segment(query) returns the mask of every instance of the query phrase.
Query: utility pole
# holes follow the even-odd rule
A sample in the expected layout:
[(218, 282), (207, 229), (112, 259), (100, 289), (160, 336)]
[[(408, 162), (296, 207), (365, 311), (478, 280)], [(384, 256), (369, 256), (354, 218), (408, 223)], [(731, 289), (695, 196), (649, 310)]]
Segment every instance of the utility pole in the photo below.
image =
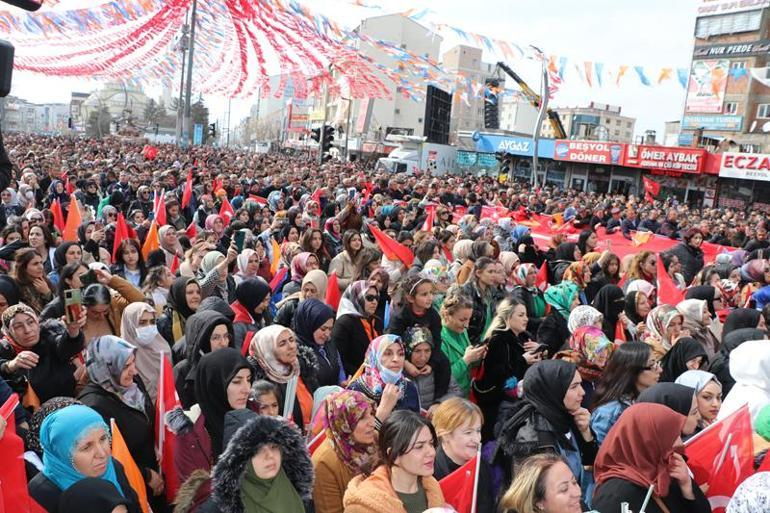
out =
[(186, 93), (184, 114), (183, 127), (183, 138), (182, 145), (185, 147), (190, 144), (190, 136), (192, 132), (191, 105), (191, 98), (193, 63), (195, 40), (195, 34), (197, 18), (197, 0), (193, 0), (192, 5), (192, 10), (190, 18), (190, 36), (188, 52)]
[(352, 106), (352, 98), (347, 98), (348, 106), (347, 118), (346, 122), (345, 135), (345, 162), (349, 161), (349, 137), (351, 116)]
[(230, 98), (228, 101), (227, 122), (227, 130), (226, 143), (226, 147), (229, 147), (230, 137), (230, 133), (231, 111), (231, 103), (232, 99)]
[(188, 45), (188, 21), (187, 19), (182, 29), (182, 36), (180, 40), (181, 58), (182, 65), (181, 70), (180, 84), (179, 99), (177, 109), (177, 120), (175, 133), (176, 139), (176, 144), (179, 145), (181, 141), (183, 121), (185, 79), (186, 57), (186, 53)]
[[(324, 83), (324, 91), (322, 103), (323, 115), (323, 119), (320, 132), (321, 136), (319, 139), (319, 158), (318, 156), (319, 165), (323, 165), (323, 155), (322, 146), (323, 136), (325, 132), (325, 128), (327, 120), (328, 89), (328, 83)], [(330, 77), (331, 79), (331, 65), (329, 65), (329, 69)]]
[[(545, 59), (542, 52), (537, 48), (532, 46), (538, 53), (541, 57), (542, 67), (541, 96), (541, 102), (533, 135), (533, 159), (532, 182), (534, 187), (538, 187), (538, 156), (540, 135), (541, 129), (547, 110), (549, 92), (548, 79), (548, 72)], [(546, 177), (544, 176), (544, 186)]]

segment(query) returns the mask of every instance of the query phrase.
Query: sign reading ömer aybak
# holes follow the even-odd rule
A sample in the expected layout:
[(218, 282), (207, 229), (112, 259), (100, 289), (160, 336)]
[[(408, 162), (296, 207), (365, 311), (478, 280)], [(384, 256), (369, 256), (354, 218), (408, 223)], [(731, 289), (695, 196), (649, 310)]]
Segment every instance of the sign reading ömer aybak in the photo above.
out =
[(635, 145), (627, 145), (626, 162), (627, 166), (683, 172), (696, 173), (701, 171), (705, 151), (701, 149), (674, 147)]
[(725, 177), (755, 180), (770, 181), (770, 155), (766, 154), (728, 153), (723, 153), (722, 158), (719, 176)]

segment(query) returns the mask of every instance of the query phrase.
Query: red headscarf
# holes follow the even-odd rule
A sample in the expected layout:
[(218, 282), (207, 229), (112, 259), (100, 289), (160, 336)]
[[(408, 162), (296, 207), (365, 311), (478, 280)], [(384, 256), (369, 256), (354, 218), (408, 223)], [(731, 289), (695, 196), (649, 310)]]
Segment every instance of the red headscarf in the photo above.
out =
[(647, 488), (654, 483), (656, 496), (667, 497), (671, 480), (668, 469), (669, 462), (674, 452), (674, 444), (681, 433), (686, 417), (663, 405), (649, 403), (633, 405), (625, 410), (602, 444), (597, 455), (594, 466), (594, 474), (597, 487), (611, 478), (619, 478)]

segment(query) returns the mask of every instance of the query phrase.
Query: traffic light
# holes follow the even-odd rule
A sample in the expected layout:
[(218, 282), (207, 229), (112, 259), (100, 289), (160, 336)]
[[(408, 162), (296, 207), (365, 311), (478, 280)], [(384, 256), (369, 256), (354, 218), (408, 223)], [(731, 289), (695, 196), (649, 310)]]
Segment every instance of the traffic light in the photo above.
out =
[(330, 126), (323, 126), (323, 138), (321, 144), (321, 151), (324, 155), (323, 160), (325, 161), (330, 158), (329, 152), (333, 144), (334, 138), (335, 129)]
[(209, 135), (211, 138), (215, 138), (216, 136), (216, 123), (212, 123), (210, 124), (209, 125)]
[(320, 143), (321, 136), (320, 134), (321, 130), (320, 128), (316, 128), (311, 130), (312, 133), (311, 138), (314, 141)]
[(499, 129), (499, 104), (498, 100), (499, 82), (495, 79), (489, 79), (485, 82), (484, 95), (484, 129)]

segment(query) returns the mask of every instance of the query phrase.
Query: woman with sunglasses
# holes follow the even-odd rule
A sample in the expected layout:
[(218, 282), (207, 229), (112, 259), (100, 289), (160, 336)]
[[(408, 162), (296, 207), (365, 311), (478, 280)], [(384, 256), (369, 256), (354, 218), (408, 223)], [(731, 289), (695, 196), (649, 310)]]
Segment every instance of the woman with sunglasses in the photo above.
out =
[(337, 346), (341, 357), (345, 375), (350, 376), (355, 374), (363, 363), (366, 351), (370, 344), (379, 334), (375, 326), (375, 315), (379, 302), (380, 294), (375, 286), (364, 280), (360, 280), (352, 283), (348, 286), (343, 295), (338, 308), (331, 338)]

